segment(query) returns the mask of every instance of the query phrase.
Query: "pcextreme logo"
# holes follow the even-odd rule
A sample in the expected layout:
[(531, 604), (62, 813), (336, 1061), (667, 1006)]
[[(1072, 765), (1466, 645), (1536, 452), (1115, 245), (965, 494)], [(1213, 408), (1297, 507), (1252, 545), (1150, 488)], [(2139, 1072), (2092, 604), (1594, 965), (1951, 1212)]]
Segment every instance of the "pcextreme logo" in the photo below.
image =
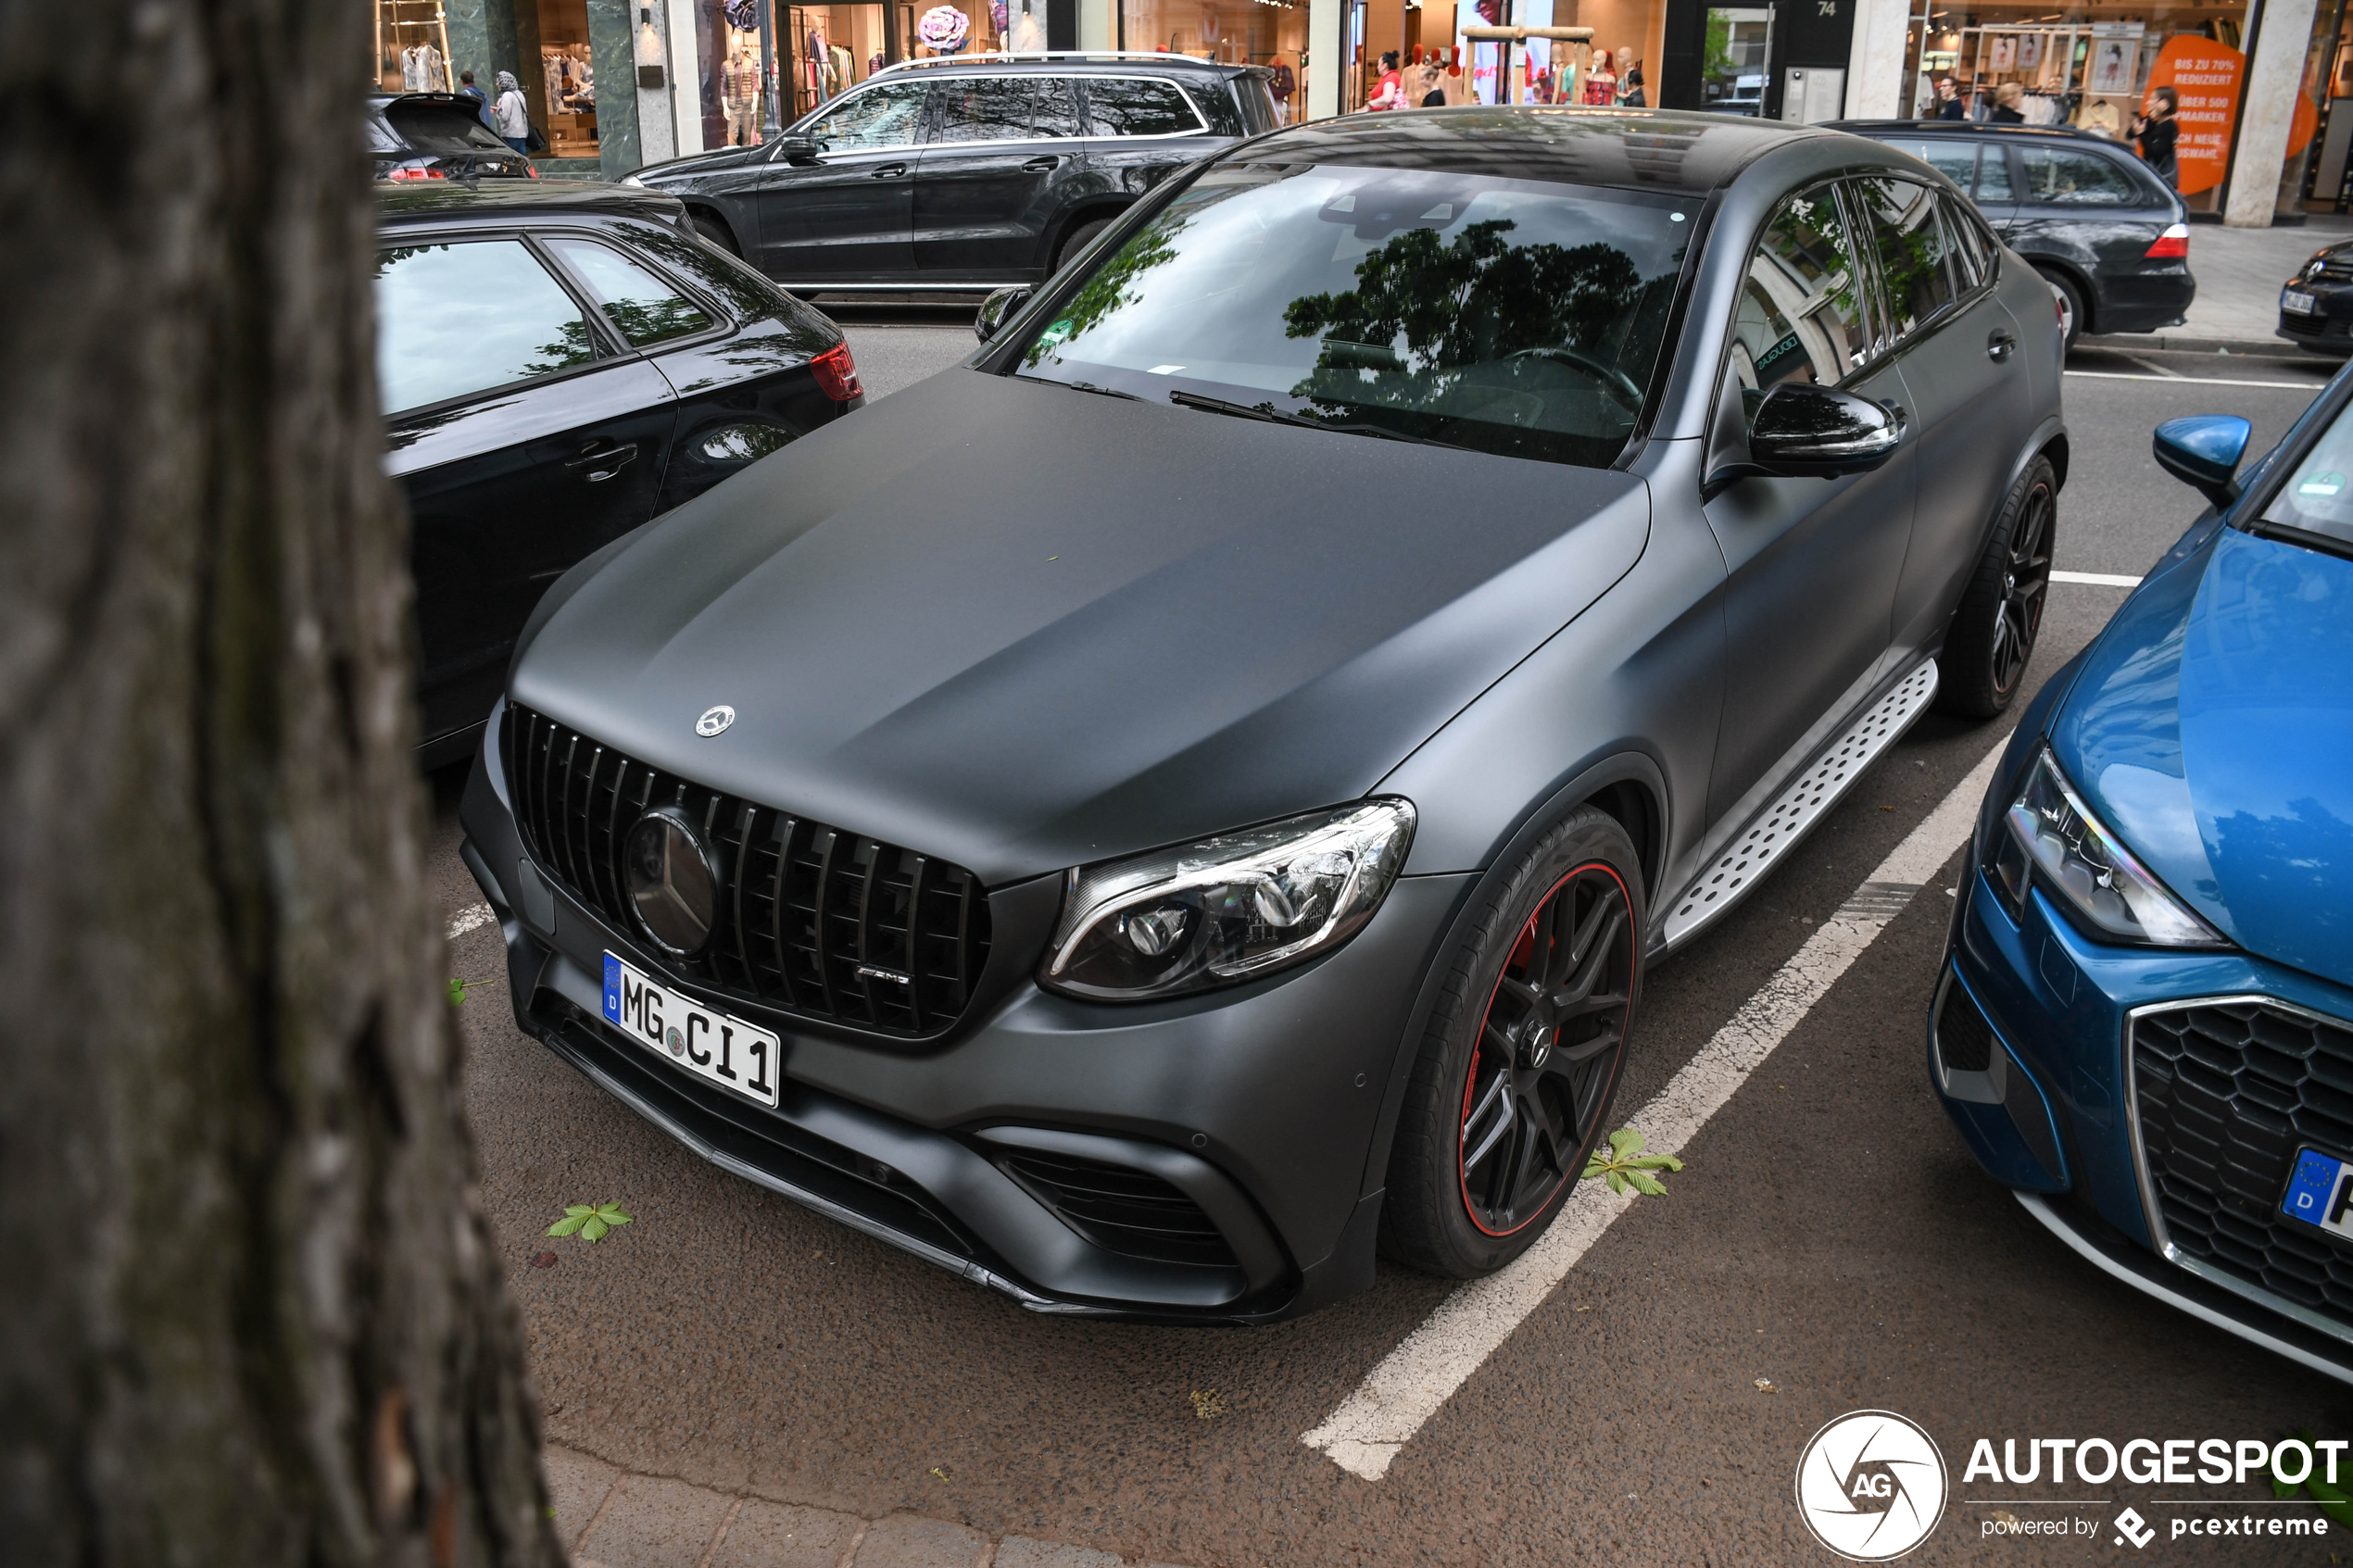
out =
[(1939, 1449), (1921, 1426), (1892, 1411), (1866, 1410), (1838, 1417), (1815, 1434), (1801, 1454), (1794, 1484), (1800, 1517), (1826, 1549), (1853, 1562), (1876, 1562), (1897, 1559), (1923, 1541), (1939, 1524), (1948, 1498), (1948, 1475)]

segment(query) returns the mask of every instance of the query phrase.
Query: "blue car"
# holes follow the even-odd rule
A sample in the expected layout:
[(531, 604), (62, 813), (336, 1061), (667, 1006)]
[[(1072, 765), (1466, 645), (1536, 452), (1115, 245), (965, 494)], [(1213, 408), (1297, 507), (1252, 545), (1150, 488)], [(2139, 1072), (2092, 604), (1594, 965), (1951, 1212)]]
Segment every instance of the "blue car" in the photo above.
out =
[(2025, 710), (1980, 814), (1930, 1017), (1930, 1074), (1947, 1110), (1982, 1165), (2071, 1248), (2120, 1280), (2317, 1371), (2353, 1383), (2353, 372), (2339, 375), (2271, 455), (2238, 475), (2251, 427), (2223, 415), (2174, 420), (2157, 431), (2157, 459), (2214, 502), (2089, 645)]

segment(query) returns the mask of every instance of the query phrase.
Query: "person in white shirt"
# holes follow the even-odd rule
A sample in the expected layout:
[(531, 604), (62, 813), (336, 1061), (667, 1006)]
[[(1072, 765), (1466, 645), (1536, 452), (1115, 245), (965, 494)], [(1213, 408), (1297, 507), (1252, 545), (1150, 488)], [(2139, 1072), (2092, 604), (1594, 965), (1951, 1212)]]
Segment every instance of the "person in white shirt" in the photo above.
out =
[(498, 95), (493, 109), (498, 133), (517, 153), (527, 153), (531, 131), (527, 104), (515, 76), (510, 71), (500, 70), (496, 79)]

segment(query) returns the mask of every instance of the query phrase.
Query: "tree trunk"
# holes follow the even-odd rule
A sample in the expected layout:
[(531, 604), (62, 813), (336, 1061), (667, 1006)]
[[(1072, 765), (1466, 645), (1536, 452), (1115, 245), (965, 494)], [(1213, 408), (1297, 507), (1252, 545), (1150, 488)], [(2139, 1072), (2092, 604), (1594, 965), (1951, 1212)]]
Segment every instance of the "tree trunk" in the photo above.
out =
[(425, 812), (415, 769), (406, 528), (382, 473), (368, 276), (373, 211), (360, 141), (369, 6), (355, 0), (0, 0), (0, 1557), (12, 1565), (556, 1564), (538, 1462), (538, 1407), (476, 1193), (443, 941), (420, 872)]

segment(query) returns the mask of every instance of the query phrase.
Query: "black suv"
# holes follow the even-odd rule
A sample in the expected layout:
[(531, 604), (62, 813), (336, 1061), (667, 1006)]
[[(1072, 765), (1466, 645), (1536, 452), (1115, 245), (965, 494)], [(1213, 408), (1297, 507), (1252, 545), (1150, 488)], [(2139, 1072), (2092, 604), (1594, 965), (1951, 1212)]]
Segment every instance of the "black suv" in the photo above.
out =
[(407, 94), (371, 96), (367, 107), (366, 126), (376, 179), (399, 182), (498, 178), (538, 179), (537, 171), (527, 157), (514, 151), (481, 119), (479, 103), (448, 94)]
[(1239, 139), (1276, 128), (1265, 68), (1214, 64), (1181, 56), (1127, 53), (939, 57), (890, 66), (799, 120), (773, 144), (720, 151), (642, 169), (623, 182), (661, 190), (683, 199), (698, 231), (805, 296), (826, 284), (896, 292), (963, 289), (1041, 279), (1166, 175)]
[(2186, 206), (2129, 147), (2089, 132), (2060, 126), (1998, 126), (1962, 121), (1839, 121), (1831, 126), (1896, 146), (1937, 169), (1970, 197), (2007, 245), (2026, 257), (2059, 295), (2062, 325), (2070, 346), (2081, 332), (2145, 332), (2173, 324), (2183, 316), (2196, 294), (2187, 259), (2189, 238)]

